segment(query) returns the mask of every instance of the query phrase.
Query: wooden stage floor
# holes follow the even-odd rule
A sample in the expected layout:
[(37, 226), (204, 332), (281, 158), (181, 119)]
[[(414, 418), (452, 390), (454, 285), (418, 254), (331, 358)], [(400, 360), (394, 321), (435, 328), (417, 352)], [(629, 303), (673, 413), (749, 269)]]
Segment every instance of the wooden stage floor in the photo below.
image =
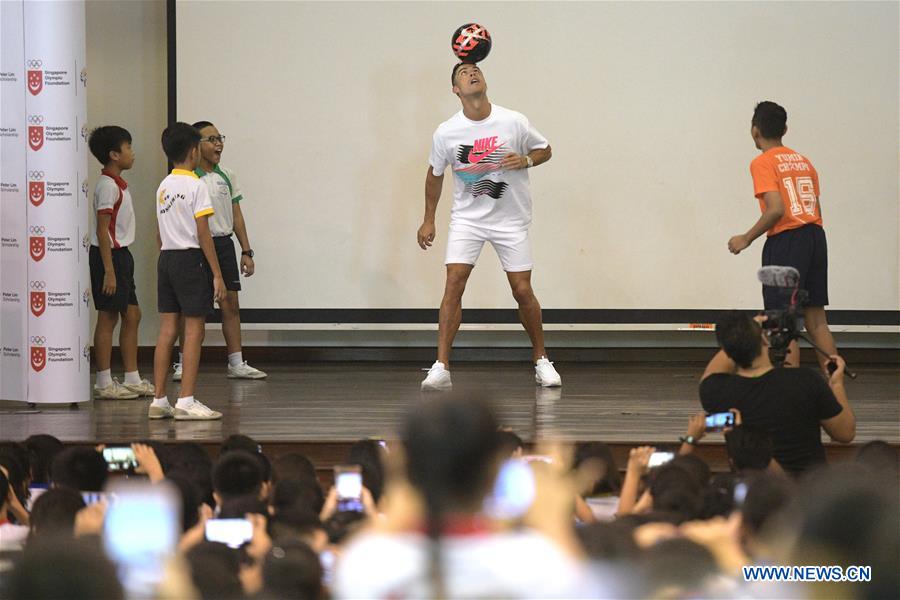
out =
[[(68, 442), (126, 442), (149, 439), (163, 441), (191, 440), (209, 444), (239, 432), (268, 443), (347, 442), (366, 437), (393, 437), (409, 406), (423, 398), (418, 386), (424, 374), (419, 363), (352, 363), (254, 364), (270, 373), (266, 381), (228, 380), (220, 365), (205, 364), (201, 369), (197, 398), (225, 415), (221, 421), (203, 422), (150, 421), (146, 416), (149, 401), (95, 401), (71, 410), (67, 405), (40, 405), (32, 412), (22, 403), (0, 402), (0, 440), (21, 440), (34, 433), (48, 433)], [(533, 386), (533, 371), (528, 363), (458, 363), (453, 364), (454, 390), (478, 392), (496, 401), (502, 422), (528, 441), (551, 431), (568, 440), (597, 440), (611, 443), (674, 442), (684, 431), (689, 414), (700, 410), (696, 385), (703, 364), (637, 364), (557, 363), (565, 385), (562, 389), (548, 390)], [(860, 378), (847, 384), (850, 400), (858, 419), (856, 444), (877, 439), (900, 445), (900, 369), (896, 366), (857, 366)], [(721, 442), (721, 434), (712, 434), (708, 442)], [(149, 364), (141, 372), (149, 375)]]

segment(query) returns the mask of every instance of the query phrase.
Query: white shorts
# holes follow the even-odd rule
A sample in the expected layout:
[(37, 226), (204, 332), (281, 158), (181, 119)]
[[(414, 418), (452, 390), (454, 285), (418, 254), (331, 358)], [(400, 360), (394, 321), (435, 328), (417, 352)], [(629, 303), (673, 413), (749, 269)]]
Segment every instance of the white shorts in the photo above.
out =
[(516, 232), (505, 232), (485, 229), (464, 225), (451, 225), (448, 236), (445, 264), (457, 263), (475, 265), (485, 242), (491, 243), (500, 260), (503, 270), (507, 272), (517, 272), (532, 271), (533, 263), (531, 245), (527, 230)]

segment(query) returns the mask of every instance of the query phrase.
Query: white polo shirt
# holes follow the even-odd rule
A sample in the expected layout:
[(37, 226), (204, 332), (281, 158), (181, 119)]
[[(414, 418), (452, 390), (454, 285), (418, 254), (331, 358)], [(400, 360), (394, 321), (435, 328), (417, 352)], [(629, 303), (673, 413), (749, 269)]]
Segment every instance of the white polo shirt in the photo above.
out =
[(209, 219), (210, 230), (213, 237), (226, 236), (233, 234), (233, 204), (239, 203), (243, 198), (234, 173), (231, 169), (217, 164), (210, 173), (197, 166), (194, 172), (206, 185), (212, 202), (214, 213)]
[[(120, 177), (103, 171), (95, 187), (93, 198), (94, 219), (98, 213), (111, 215), (107, 235), (109, 236), (112, 248), (126, 247), (132, 244), (135, 238), (135, 218), (132, 200), (126, 181)], [(92, 246), (99, 246), (96, 222), (92, 235)]]
[(197, 231), (196, 218), (214, 214), (207, 187), (194, 172), (181, 169), (174, 169), (162, 182), (157, 191), (157, 216), (162, 246), (161, 250), (178, 250), (200, 247)]

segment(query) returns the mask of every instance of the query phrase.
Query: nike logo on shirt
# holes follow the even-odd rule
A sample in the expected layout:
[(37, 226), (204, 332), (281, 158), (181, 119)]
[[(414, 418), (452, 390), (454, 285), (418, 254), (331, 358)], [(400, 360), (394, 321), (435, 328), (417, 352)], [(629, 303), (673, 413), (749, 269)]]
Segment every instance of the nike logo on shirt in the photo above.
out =
[(473, 148), (469, 151), (467, 159), (470, 164), (475, 164), (479, 162), (484, 158), (503, 146), (505, 144), (498, 144), (496, 135), (492, 137), (477, 139), (473, 144)]

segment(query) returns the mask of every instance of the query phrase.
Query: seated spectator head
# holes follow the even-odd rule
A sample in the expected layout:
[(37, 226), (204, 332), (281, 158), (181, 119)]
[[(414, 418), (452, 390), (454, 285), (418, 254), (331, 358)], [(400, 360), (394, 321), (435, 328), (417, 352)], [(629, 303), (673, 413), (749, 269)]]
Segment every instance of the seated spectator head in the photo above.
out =
[(703, 488), (698, 481), (697, 476), (682, 465), (672, 461), (655, 469), (651, 474), (650, 492), (653, 502), (653, 510), (678, 515), (680, 521), (692, 520), (700, 516), (703, 506)]
[(598, 474), (590, 482), (586, 482), (585, 489), (581, 490), (585, 496), (611, 495), (618, 495), (620, 491), (622, 482), (618, 467), (609, 446), (600, 442), (578, 443), (576, 447), (574, 465), (575, 469), (589, 468), (591, 472)]
[(263, 568), (263, 590), (260, 597), (267, 600), (294, 598), (302, 600), (317, 600), (325, 596), (322, 584), (323, 571), (319, 557), (308, 545), (298, 541), (286, 540), (274, 545), (265, 557)]
[(55, 487), (66, 487), (80, 491), (100, 492), (104, 489), (108, 476), (108, 467), (101, 453), (92, 448), (86, 447), (71, 447), (64, 450), (55, 457), (51, 469), (52, 480)]
[(171, 483), (178, 491), (181, 502), (181, 524), (182, 532), (186, 532), (199, 522), (199, 511), (201, 504), (201, 493), (198, 487), (182, 473), (176, 470), (166, 474), (165, 479)]
[(307, 480), (314, 481), (318, 484), (318, 480), (315, 468), (312, 462), (305, 456), (299, 453), (288, 453), (275, 458), (273, 466), (273, 481), (277, 483), (279, 481), (285, 479)]
[(732, 471), (740, 473), (749, 470), (761, 471), (767, 469), (773, 458), (773, 442), (771, 434), (764, 429), (746, 425), (739, 425), (724, 433), (729, 462)]
[(336, 513), (326, 520), (323, 524), (326, 533), (330, 544), (337, 545), (342, 545), (347, 541), (365, 524), (366, 516), (364, 513), (356, 511), (341, 511)]
[(19, 498), (23, 499), (27, 497), (27, 490), (31, 482), (31, 455), (27, 448), (22, 444), (14, 442), (3, 442), (0, 446), (0, 466), (7, 468), (7, 474)]
[(795, 484), (786, 477), (762, 471), (751, 474), (743, 478), (744, 498), (739, 502), (741, 513), (741, 525), (740, 538), (746, 552), (753, 557), (768, 554), (766, 539), (769, 535), (772, 524), (777, 522), (776, 517), (790, 502), (795, 492)]
[(737, 476), (731, 473), (718, 473), (712, 477), (710, 483), (703, 491), (703, 507), (699, 518), (708, 519), (715, 517), (727, 517), (732, 513), (735, 508), (735, 486), (737, 482)]
[(212, 479), (213, 462), (204, 448), (195, 442), (183, 442), (175, 444), (167, 444), (155, 450), (160, 461), (164, 472), (167, 476), (176, 473), (192, 482), (197, 488), (201, 502), (213, 506), (215, 502), (212, 495), (213, 490)]
[(278, 514), (286, 510), (300, 510), (320, 514), (324, 503), (324, 497), (323, 492), (317, 481), (306, 479), (281, 479), (274, 487), (270, 495), (270, 505), (272, 514)]
[(64, 449), (63, 443), (58, 439), (51, 435), (43, 434), (36, 434), (27, 438), (24, 443), (25, 447), (29, 450), (31, 457), (31, 477), (33, 484), (43, 484), (45, 485), (50, 483), (50, 471), (53, 459), (60, 452)]
[(384, 449), (378, 440), (366, 439), (358, 441), (351, 446), (346, 460), (347, 464), (355, 464), (361, 466), (363, 484), (370, 492), (375, 503), (379, 501), (383, 492), (385, 475), (384, 468)]
[(248, 514), (258, 514), (268, 518), (268, 511), (266, 503), (257, 496), (252, 494), (230, 497), (224, 500), (219, 506), (218, 518), (227, 519), (243, 519)]
[(406, 453), (406, 464), (409, 482), (423, 495), (430, 518), (440, 522), (447, 512), (464, 513), (476, 513), (481, 510), (486, 493), (490, 490), (496, 475), (501, 457), (495, 416), (485, 402), (463, 396), (450, 395), (438, 398), (416, 405), (406, 420), (403, 437)]
[(244, 598), (244, 592), (240, 576), (240, 558), (238, 550), (232, 549), (222, 543), (204, 541), (188, 550), (186, 557), (190, 569), (192, 582), (203, 600), (236, 600)]
[(262, 447), (259, 443), (248, 436), (240, 434), (233, 434), (226, 438), (223, 442), (220, 449), (220, 455), (236, 450), (242, 450), (251, 454), (262, 454)]
[(9, 496), (10, 494), (10, 487), (9, 480), (3, 469), (0, 469), (0, 520), (6, 520), (10, 502)]
[(897, 451), (886, 442), (880, 440), (876, 440), (867, 443), (860, 447), (855, 458), (856, 462), (861, 464), (869, 468), (875, 473), (880, 476), (891, 476), (896, 480), (900, 474), (900, 458)]
[(718, 574), (718, 568), (715, 558), (706, 547), (684, 538), (674, 538), (659, 542), (650, 547), (644, 552), (642, 560), (644, 580), (649, 587), (646, 597), (677, 598), (697, 597), (704, 586), (705, 580)]
[(6, 574), (1, 596), (13, 600), (29, 600), (37, 598), (64, 598), (68, 600), (94, 600), (100, 598), (111, 600), (124, 600), (125, 595), (114, 566), (102, 551), (96, 540), (76, 539), (60, 544), (52, 540), (28, 545), (10, 573)]
[(764, 349), (768, 344), (761, 327), (748, 313), (737, 311), (728, 311), (721, 316), (716, 324), (716, 338), (726, 355), (734, 361), (741, 368), (750, 368), (755, 360), (762, 354)]
[(711, 470), (708, 464), (701, 458), (693, 454), (676, 455), (670, 464), (681, 468), (689, 474), (699, 486), (704, 487), (708, 485), (711, 477)]
[(498, 431), (500, 452), (503, 457), (510, 458), (519, 458), (524, 455), (525, 447), (523, 440), (514, 432), (508, 429), (501, 429)]
[(77, 491), (67, 488), (49, 489), (40, 495), (34, 502), (30, 516), (29, 543), (34, 543), (40, 540), (50, 538), (73, 538), (75, 521), (77, 513), (86, 506), (81, 494)]
[(640, 549), (633, 536), (633, 527), (626, 523), (617, 521), (593, 523), (576, 529), (576, 533), (586, 554), (590, 560), (605, 563), (630, 564), (637, 560), (640, 555)]
[(212, 476), (215, 502), (219, 506), (228, 499), (240, 496), (250, 495), (260, 498), (263, 482), (261, 465), (255, 456), (243, 451), (238, 450), (229, 452), (221, 456), (214, 466)]
[(268, 519), (267, 531), (271, 539), (277, 543), (286, 540), (295, 540), (300, 541), (310, 546), (317, 553), (325, 550), (329, 542), (328, 534), (317, 513), (300, 509), (284, 509)]

